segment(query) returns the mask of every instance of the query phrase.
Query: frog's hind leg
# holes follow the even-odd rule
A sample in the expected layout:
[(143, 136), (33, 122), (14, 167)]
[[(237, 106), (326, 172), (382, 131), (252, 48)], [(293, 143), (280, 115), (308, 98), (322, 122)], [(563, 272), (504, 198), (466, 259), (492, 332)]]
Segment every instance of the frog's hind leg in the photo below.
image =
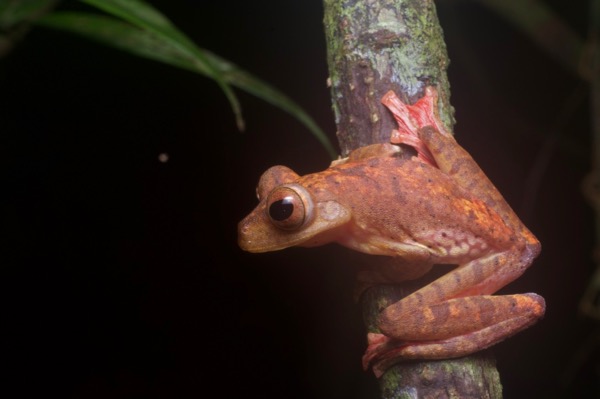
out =
[(405, 319), (416, 311), (424, 311), (429, 307), (443, 303), (456, 298), (460, 298), (491, 295), (520, 276), (524, 272), (531, 262), (526, 247), (522, 244), (520, 248), (515, 248), (501, 252), (493, 253), (483, 257), (471, 260), (447, 273), (402, 299), (390, 305), (382, 311), (378, 324), (384, 334), (401, 339), (421, 339), (406, 336), (407, 331)]
[(524, 237), (534, 259), (541, 250), (539, 242), (521, 221), (504, 199), (502, 195), (488, 178), (468, 152), (461, 147), (452, 136), (444, 135), (432, 127), (426, 127), (419, 130), (419, 136), (431, 153), (440, 169), (445, 173), (453, 177), (454, 181), (467, 192), (484, 202), (489, 208), (494, 210), (512, 230)]
[[(401, 341), (390, 338), (382, 334), (368, 334), (369, 346), (363, 358), (363, 366), (366, 370), (370, 365), (378, 377), (391, 365), (401, 360), (418, 359), (441, 359), (461, 357), (489, 347), (511, 336), (535, 323), (543, 315), (545, 306), (544, 299), (535, 293), (501, 296), (481, 296), (453, 299), (437, 305), (427, 307), (427, 311), (413, 318), (407, 317), (402, 323), (416, 323), (418, 327), (408, 327), (419, 331), (421, 340)], [(449, 318), (451, 322), (442, 325), (427, 322), (427, 318)], [(428, 335), (431, 339), (423, 340)]]
[(545, 309), (544, 299), (535, 294), (492, 296), (491, 294), (515, 279), (526, 269), (530, 262), (527, 246), (523, 244), (520, 247), (469, 261), (422, 288), (384, 309), (379, 318), (378, 325), (384, 335), (391, 339), (390, 344), (369, 346), (365, 357), (376, 363), (381, 356), (388, 362), (395, 356), (401, 358), (396, 361), (408, 358), (448, 358), (462, 356), (490, 346), (527, 327), (543, 316)]
[[(545, 304), (543, 298), (537, 294), (530, 293), (500, 296), (477, 296), (451, 299), (443, 302), (408, 311), (397, 322), (402, 325), (402, 330), (395, 335), (385, 334), (402, 342), (411, 341), (420, 342), (421, 344), (443, 340), (453, 343), (465, 337), (473, 337), (485, 332), (485, 343), (482, 335), (479, 342), (470, 338), (462, 347), (455, 348), (451, 345), (445, 347), (443, 351), (433, 344), (432, 352), (414, 351), (413, 355), (417, 353), (422, 353), (424, 358), (440, 358), (461, 356), (489, 346), (511, 335), (532, 324), (544, 314)], [(447, 356), (455, 349), (459, 350), (454, 356)]]

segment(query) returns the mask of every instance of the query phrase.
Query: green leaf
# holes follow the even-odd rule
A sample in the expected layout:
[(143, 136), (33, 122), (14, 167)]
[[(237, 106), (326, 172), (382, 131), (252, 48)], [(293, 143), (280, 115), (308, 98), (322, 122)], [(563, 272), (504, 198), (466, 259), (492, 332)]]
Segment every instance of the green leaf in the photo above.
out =
[(153, 33), (139, 29), (125, 22), (106, 16), (67, 11), (63, 12), (56, 12), (49, 14), (38, 21), (39, 25), (71, 32), (136, 55), (155, 60), (199, 73), (211, 77), (210, 72), (201, 64), (195, 62), (193, 57), (190, 53), (172, 45)]
[(237, 125), (240, 130), (244, 130), (244, 124), (241, 112), (241, 108), (237, 98), (218, 70), (206, 58), (201, 50), (184, 34), (175, 27), (165, 16), (148, 4), (140, 0), (81, 0), (81, 1), (104, 11), (112, 15), (122, 19), (143, 30), (153, 33), (167, 43), (176, 48), (190, 52), (194, 57), (194, 61), (207, 70), (209, 76), (216, 81), (226, 96), (235, 114)]
[(306, 126), (326, 149), (333, 160), (337, 157), (337, 152), (329, 139), (312, 118), (296, 103), (280, 91), (226, 60), (206, 50), (205, 53), (223, 73), (226, 81), (239, 88), (258, 97), (271, 104), (287, 112), (293, 116)]
[[(164, 36), (158, 35), (153, 31), (143, 30), (126, 22), (106, 16), (86, 13), (72, 12), (55, 12), (47, 15), (37, 22), (41, 25), (79, 34), (107, 45), (112, 46), (136, 55), (151, 59), (194, 72), (212, 78), (211, 70), (207, 68), (205, 63), (198, 62), (196, 56), (185, 47), (173, 45), (172, 41), (164, 40)], [(302, 108), (278, 90), (243, 70), (234, 64), (204, 49), (196, 48), (208, 62), (221, 76), (225, 83), (235, 86), (260, 98), (289, 113), (306, 126), (326, 149), (332, 158), (336, 158), (336, 152), (331, 142), (310, 116), (304, 112)]]

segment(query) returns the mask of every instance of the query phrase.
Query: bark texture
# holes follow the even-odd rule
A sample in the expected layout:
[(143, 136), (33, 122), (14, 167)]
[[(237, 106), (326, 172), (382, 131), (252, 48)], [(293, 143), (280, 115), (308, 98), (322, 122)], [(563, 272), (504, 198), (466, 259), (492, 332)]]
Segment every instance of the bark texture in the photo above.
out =
[(448, 59), (442, 33), (433, 2), (428, 0), (325, 0), (325, 23), (331, 91), (339, 139), (343, 156), (354, 148), (378, 142), (388, 142), (391, 129), (395, 127), (388, 111), (379, 102), (388, 90), (393, 89), (402, 100), (412, 103), (421, 98), (427, 85), (437, 85), (440, 98), (440, 115), (450, 132), (453, 124), (453, 110), (449, 102), (449, 85), (446, 74)]
[[(391, 130), (396, 127), (392, 117), (379, 101), (388, 90), (394, 90), (403, 101), (413, 103), (422, 96), (427, 85), (436, 85), (439, 93), (439, 113), (448, 131), (452, 131), (454, 120), (449, 98), (450, 93), (446, 70), (449, 63), (442, 32), (433, 0), (324, 0), (324, 16), (331, 92), (338, 137), (343, 155), (358, 147), (380, 142), (389, 142)], [(487, 352), (459, 359), (400, 363), (388, 370), (380, 379), (382, 399), (411, 398), (501, 398), (501, 388), (494, 358)], [(416, 288), (414, 282), (399, 286), (379, 286), (371, 288), (363, 295), (362, 302), (366, 326), (369, 331), (377, 332), (376, 318), (383, 307), (398, 300)]]

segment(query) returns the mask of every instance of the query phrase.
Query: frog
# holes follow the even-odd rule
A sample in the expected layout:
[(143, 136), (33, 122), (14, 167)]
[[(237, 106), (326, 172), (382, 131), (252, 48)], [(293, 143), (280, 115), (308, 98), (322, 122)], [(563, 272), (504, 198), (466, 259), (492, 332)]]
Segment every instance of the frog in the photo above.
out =
[[(417, 359), (446, 359), (466, 356), (494, 345), (534, 324), (544, 316), (546, 306), (543, 297), (535, 293), (492, 295), (522, 275), (542, 250), (540, 242), (524, 224), (471, 156), (445, 127), (439, 116), (437, 88), (430, 86), (415, 104), (405, 103), (391, 90), (380, 100), (396, 121), (398, 128), (390, 131), (390, 141), (362, 147), (335, 161), (326, 170), (301, 176), (286, 166), (273, 166), (263, 173), (257, 186), (258, 206), (238, 224), (238, 245), (245, 251), (259, 253), (280, 250), (294, 246), (313, 247), (335, 242), (361, 253), (385, 259), (379, 272), (368, 272), (360, 278), (365, 291), (376, 284), (398, 284), (424, 276), (436, 265), (453, 265), (449, 271), (381, 310), (377, 322), (378, 331), (367, 333), (368, 346), (362, 360), (365, 369), (371, 367), (378, 378), (396, 362)], [(414, 149), (415, 155), (406, 156), (407, 147)]]

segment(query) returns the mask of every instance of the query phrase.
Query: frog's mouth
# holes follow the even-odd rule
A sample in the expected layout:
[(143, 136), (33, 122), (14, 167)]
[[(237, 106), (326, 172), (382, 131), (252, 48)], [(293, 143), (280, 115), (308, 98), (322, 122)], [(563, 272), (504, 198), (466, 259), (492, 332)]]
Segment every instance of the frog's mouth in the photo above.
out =
[(315, 213), (299, 230), (287, 230), (279, 228), (265, 219), (264, 213), (259, 207), (238, 224), (238, 244), (242, 250), (254, 253), (259, 253), (279, 250), (294, 246), (316, 246), (325, 244), (336, 240), (340, 228), (348, 223), (350, 219), (350, 212), (336, 201), (326, 201), (316, 204)]

